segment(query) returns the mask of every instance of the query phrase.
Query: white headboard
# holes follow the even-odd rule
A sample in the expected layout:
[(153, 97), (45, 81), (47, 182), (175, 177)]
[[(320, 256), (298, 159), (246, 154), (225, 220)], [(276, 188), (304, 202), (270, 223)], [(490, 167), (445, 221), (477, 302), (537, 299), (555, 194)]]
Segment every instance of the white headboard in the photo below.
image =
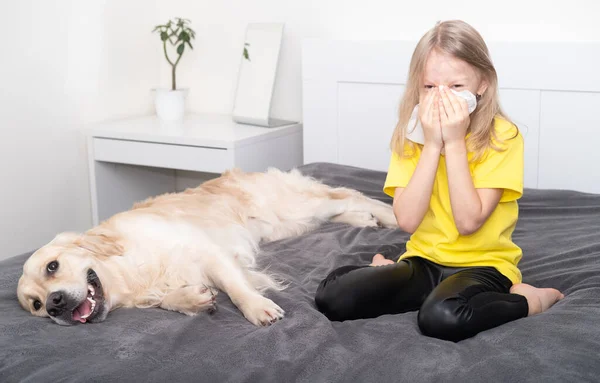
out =
[[(600, 107), (600, 43), (492, 43), (488, 45), (498, 73), (501, 105), (510, 118), (520, 127), (525, 140), (525, 186), (530, 188), (567, 189), (600, 193)], [(303, 42), (303, 95), (304, 163), (329, 162), (385, 171), (389, 161), (389, 141), (397, 119), (398, 104), (403, 91), (410, 60), (416, 42), (396, 41), (333, 41), (310, 39)]]

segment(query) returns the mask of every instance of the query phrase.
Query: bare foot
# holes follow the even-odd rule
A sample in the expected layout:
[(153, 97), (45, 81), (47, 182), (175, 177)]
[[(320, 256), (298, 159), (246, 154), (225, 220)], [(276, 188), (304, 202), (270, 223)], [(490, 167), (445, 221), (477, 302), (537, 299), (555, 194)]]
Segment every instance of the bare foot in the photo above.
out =
[(382, 254), (377, 254), (373, 257), (372, 264), (371, 262), (370, 266), (378, 266), (394, 264), (395, 262), (391, 260), (386, 259)]
[(511, 286), (510, 293), (522, 295), (526, 298), (529, 306), (529, 311), (528, 316), (538, 314), (545, 311), (560, 300), (564, 298), (564, 295), (558, 290), (551, 288), (537, 288), (528, 284), (522, 283)]

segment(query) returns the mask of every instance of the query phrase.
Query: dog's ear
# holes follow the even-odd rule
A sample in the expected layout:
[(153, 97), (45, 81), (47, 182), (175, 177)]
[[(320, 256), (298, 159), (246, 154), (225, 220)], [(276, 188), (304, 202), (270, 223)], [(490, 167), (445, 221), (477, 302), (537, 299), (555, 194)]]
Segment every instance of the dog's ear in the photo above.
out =
[(77, 240), (81, 238), (81, 234), (80, 234), (73, 232), (64, 232), (59, 234), (48, 244), (62, 246), (70, 244), (74, 244)]
[(119, 237), (115, 232), (104, 228), (95, 228), (87, 232), (77, 240), (76, 244), (80, 247), (96, 255), (103, 256), (118, 256), (122, 255), (124, 250)]

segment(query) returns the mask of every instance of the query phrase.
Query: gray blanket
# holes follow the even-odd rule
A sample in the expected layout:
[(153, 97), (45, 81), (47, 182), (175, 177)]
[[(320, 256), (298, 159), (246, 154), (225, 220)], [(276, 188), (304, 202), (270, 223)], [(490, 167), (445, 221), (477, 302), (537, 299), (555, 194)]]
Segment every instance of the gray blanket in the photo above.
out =
[[(158, 309), (120, 309), (110, 314), (104, 323), (63, 327), (30, 315), (20, 308), (15, 295), (16, 284), (27, 254), (0, 262), (0, 381), (85, 381), (328, 382), (426, 382), (435, 381), (478, 382), (501, 381), (537, 382), (600, 381), (600, 196), (566, 191), (527, 190), (520, 204), (520, 219), (513, 239), (525, 250), (521, 266), (525, 281), (540, 287), (554, 287), (563, 291), (567, 297), (545, 313), (509, 323), (458, 343), (447, 342), (422, 336), (417, 326), (416, 313), (383, 316), (375, 319), (331, 323), (315, 309), (313, 298), (317, 285), (332, 269), (344, 265), (367, 264), (375, 252), (383, 252), (388, 258), (396, 259), (403, 250), (408, 236), (398, 230), (351, 227), (330, 222), (316, 231), (299, 237), (264, 245), (260, 261), (291, 282), (287, 290), (267, 294), (287, 311), (285, 319), (268, 328), (257, 328), (247, 322), (224, 293), (218, 295), (219, 310), (215, 314), (190, 317)], [(381, 191), (385, 173), (328, 164), (312, 164), (300, 168), (303, 172), (321, 179), (328, 184), (352, 187), (380, 200), (391, 202)]]

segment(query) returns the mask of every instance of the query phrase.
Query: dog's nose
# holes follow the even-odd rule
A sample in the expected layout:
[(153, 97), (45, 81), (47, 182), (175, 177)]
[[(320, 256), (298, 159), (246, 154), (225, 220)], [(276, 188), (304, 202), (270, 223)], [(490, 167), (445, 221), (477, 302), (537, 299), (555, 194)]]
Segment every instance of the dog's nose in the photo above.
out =
[(66, 302), (63, 292), (59, 291), (56, 291), (51, 293), (48, 297), (46, 304), (47, 311), (49, 315), (54, 317), (60, 315), (63, 311), (64, 307), (66, 306)]

